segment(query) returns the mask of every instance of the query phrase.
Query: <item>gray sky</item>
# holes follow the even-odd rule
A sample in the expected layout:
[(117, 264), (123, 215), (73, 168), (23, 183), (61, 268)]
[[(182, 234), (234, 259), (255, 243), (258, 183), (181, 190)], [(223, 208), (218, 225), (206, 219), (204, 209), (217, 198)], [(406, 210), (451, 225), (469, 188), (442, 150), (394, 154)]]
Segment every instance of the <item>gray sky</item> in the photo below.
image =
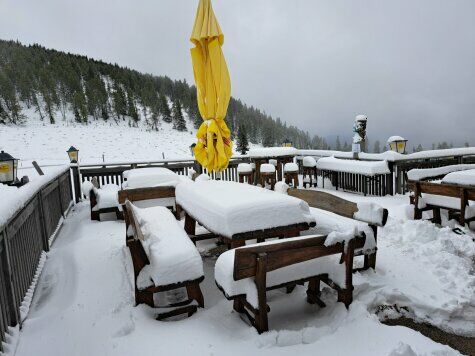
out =
[[(214, 0), (213, 4), (225, 36), (224, 50), (232, 79), (232, 95), (273, 115), (317, 135), (350, 135), (354, 116), (360, 112), (368, 115), (368, 133), (371, 139), (384, 139), (391, 135), (402, 135), (410, 140), (409, 145), (442, 140), (475, 143), (475, 1), (471, 0), (372, 0)], [(39, 43), (47, 47), (83, 54), (143, 71), (193, 82), (189, 39), (198, 0), (145, 0), (141, 1), (87, 0), (0, 0), (0, 37), (28, 43)]]

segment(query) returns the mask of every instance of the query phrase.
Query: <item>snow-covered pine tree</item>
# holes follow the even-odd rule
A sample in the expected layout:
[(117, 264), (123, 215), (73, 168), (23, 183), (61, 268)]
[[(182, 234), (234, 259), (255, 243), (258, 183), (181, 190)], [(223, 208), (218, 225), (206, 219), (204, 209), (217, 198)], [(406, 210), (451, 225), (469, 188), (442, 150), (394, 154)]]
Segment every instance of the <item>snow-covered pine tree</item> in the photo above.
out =
[(159, 107), (160, 113), (162, 116), (164, 122), (170, 123), (172, 122), (172, 118), (170, 110), (166, 96), (161, 92), (159, 94)]
[(240, 125), (239, 128), (237, 138), (237, 149), (242, 155), (246, 154), (249, 149), (249, 145), (247, 135), (246, 129), (244, 125)]
[(176, 98), (173, 103), (172, 112), (173, 124), (173, 128), (179, 131), (185, 131), (187, 130), (186, 123), (183, 117), (180, 101)]
[(374, 144), (374, 147), (373, 152), (376, 153), (380, 153), (381, 151), (381, 145), (379, 140), (376, 140)]

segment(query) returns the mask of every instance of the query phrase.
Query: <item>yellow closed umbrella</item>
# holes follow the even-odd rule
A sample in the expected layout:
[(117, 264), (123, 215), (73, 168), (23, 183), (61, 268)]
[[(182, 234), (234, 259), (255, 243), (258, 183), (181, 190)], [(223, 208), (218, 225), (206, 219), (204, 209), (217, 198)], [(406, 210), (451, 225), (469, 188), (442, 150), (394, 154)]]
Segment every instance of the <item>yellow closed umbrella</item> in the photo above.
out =
[(221, 46), (224, 42), (224, 36), (214, 13), (210, 0), (200, 0), (193, 29), (190, 40), (195, 46), (191, 51), (192, 62), (197, 90), (197, 99), (200, 114), (204, 121), (197, 133), (198, 142), (194, 149), (196, 160), (204, 167), (211, 171), (222, 171), (227, 167), (232, 154), (232, 142), (230, 138), (230, 132), (224, 120), (230, 99), (231, 84), (228, 70)]

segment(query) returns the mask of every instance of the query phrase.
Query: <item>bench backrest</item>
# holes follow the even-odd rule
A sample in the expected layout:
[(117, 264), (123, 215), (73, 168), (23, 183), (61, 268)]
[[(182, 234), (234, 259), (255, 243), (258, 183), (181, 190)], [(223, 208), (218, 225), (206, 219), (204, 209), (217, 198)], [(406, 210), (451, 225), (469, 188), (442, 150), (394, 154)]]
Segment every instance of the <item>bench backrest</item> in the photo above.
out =
[(136, 238), (142, 241), (144, 241), (144, 236), (142, 232), (136, 216), (134, 213), (134, 207), (132, 203), (128, 200), (126, 200), (125, 203), (126, 209), (128, 216), (128, 222), (132, 227), (134, 231), (134, 234)]
[(388, 213), (387, 209), (383, 209), (383, 216), (381, 224), (370, 221), (366, 221), (355, 218), (355, 213), (359, 211), (357, 203), (352, 202), (329, 193), (320, 191), (292, 188), (287, 190), (288, 195), (301, 199), (307, 202), (310, 207), (316, 208), (331, 212), (341, 216), (365, 222), (371, 225), (383, 226), (387, 223)]
[(128, 200), (132, 202), (137, 201), (164, 198), (175, 197), (175, 187), (171, 186), (161, 186), (157, 187), (138, 188), (132, 189), (124, 189), (119, 191), (119, 204), (125, 204), (126, 200)]
[(431, 194), (457, 198), (462, 197), (468, 200), (475, 200), (475, 187), (468, 187), (454, 184), (442, 183), (436, 183), (421, 181), (408, 181), (408, 186), (410, 190), (414, 191), (417, 196), (420, 196), (421, 193)]
[[(258, 257), (265, 253), (266, 259), (266, 272), (272, 271), (287, 266), (324, 256), (345, 253), (344, 243), (339, 243), (326, 247), (324, 243), (327, 236), (317, 235), (301, 238), (290, 239), (277, 242), (255, 244), (255, 245), (235, 249), (234, 268), (233, 274), (234, 280), (238, 280), (251, 277), (256, 276), (258, 263)], [(348, 251), (364, 246), (365, 236), (359, 236), (349, 241)]]

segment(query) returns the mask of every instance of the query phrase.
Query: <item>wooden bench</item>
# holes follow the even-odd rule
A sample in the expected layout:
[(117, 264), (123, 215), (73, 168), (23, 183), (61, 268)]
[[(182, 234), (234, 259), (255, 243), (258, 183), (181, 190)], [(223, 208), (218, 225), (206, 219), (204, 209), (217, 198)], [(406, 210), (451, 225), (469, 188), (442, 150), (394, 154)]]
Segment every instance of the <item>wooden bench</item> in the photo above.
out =
[[(443, 209), (448, 210), (450, 220), (454, 218), (463, 226), (468, 223), (470, 227), (470, 222), (475, 221), (475, 217), (466, 218), (466, 209), (469, 205), (469, 200), (475, 200), (475, 187), (464, 186), (455, 184), (441, 183), (436, 183), (424, 181), (413, 181), (409, 180), (407, 184), (409, 189), (414, 193), (410, 198), (410, 202), (414, 207), (414, 219), (422, 219), (422, 215), (423, 211), (433, 210), (433, 217), (431, 221), (438, 224), (441, 224), (441, 219), (440, 210)], [(426, 203), (424, 207), (420, 207), (420, 202), (423, 193), (426, 194), (458, 199), (458, 204), (445, 204), (444, 202)]]
[[(97, 199), (98, 199), (97, 195), (94, 189), (91, 189), (89, 194), (90, 206), (90, 212), (91, 220), (95, 220), (100, 221), (100, 218), (101, 214), (106, 213), (115, 213), (118, 220), (123, 220), (124, 218), (123, 211), (120, 210), (118, 206), (103, 208), (99, 209), (95, 209), (98, 203)], [(100, 189), (101, 188), (97, 188), (95, 189)]]
[[(227, 251), (218, 258), (215, 268), (215, 274), (216, 284), (228, 300), (233, 300), (233, 309), (240, 313), (244, 313), (259, 333), (268, 331), (268, 313), (270, 309), (267, 303), (266, 291), (284, 287), (290, 287), (290, 292), (295, 285), (308, 282), (307, 293), (307, 301), (312, 304), (317, 304), (324, 308), (324, 303), (320, 298), (320, 281), (325, 283), (336, 290), (338, 294), (338, 301), (343, 302), (347, 308), (351, 304), (353, 297), (352, 266), (355, 249), (363, 247), (366, 237), (355, 237), (349, 240), (345, 247), (345, 242), (341, 242), (328, 246), (323, 245), (328, 236), (314, 235), (291, 239), (266, 242), (239, 248)], [(344, 274), (343, 281), (332, 280), (332, 275)], [(307, 263), (304, 268), (294, 268), (298, 263)], [(343, 273), (334, 270), (339, 268), (344, 269)], [(340, 255), (331, 258), (330, 255)], [(257, 292), (251, 292), (254, 287)]]
[[(129, 231), (130, 221), (127, 210), (126, 201), (134, 202), (150, 200), (156, 199), (171, 198), (175, 198), (175, 186), (161, 186), (157, 187), (142, 188), (128, 189), (124, 189), (119, 191), (119, 204), (121, 204), (123, 209), (125, 224), (126, 222), (126, 242), (130, 236), (128, 236), (127, 231)], [(176, 217), (179, 218), (180, 214), (180, 209), (175, 203), (175, 208), (174, 212)], [(166, 206), (173, 211), (173, 206), (169, 205), (171, 206)]]
[[(313, 190), (293, 189), (292, 188), (287, 191), (288, 195), (299, 198), (307, 202), (310, 207), (325, 211), (347, 218), (366, 223), (372, 231), (376, 242), (377, 242), (377, 228), (385, 225), (388, 218), (388, 209), (382, 209), (380, 217), (372, 221), (359, 218), (357, 214), (359, 210), (358, 204), (336, 196), (332, 194), (325, 192)], [(364, 264), (362, 268), (355, 269), (355, 271), (361, 270), (365, 270), (369, 268), (375, 268), (376, 264), (376, 257), (377, 247), (372, 253), (368, 254), (361, 250), (356, 251), (355, 256), (364, 256)], [(318, 215), (316, 218), (318, 228)]]
[[(201, 277), (195, 279), (160, 285), (153, 284), (140, 290), (137, 285), (137, 278), (144, 267), (150, 264), (149, 259), (143, 245), (145, 238), (134, 209), (136, 209), (129, 200), (125, 202), (127, 209), (129, 222), (133, 230), (133, 240), (129, 240), (127, 244), (131, 255), (134, 271), (135, 293), (135, 300), (137, 305), (143, 303), (155, 308), (154, 297), (155, 293), (171, 291), (186, 287), (187, 299), (175, 304), (166, 305), (167, 311), (163, 313), (159, 313), (157, 319), (162, 320), (174, 316), (182, 314), (187, 314), (190, 316), (197, 311), (197, 306), (192, 304), (194, 300), (199, 307), (204, 307), (204, 299), (199, 284), (204, 280), (204, 276), (201, 270)], [(168, 213), (168, 218), (165, 213), (165, 219), (171, 219), (178, 224), (172, 214)], [(163, 207), (155, 207), (154, 209), (167, 209)], [(163, 213), (159, 218), (164, 219)], [(186, 235), (183, 230), (185, 238), (188, 239)], [(172, 307), (174, 310), (167, 310)], [(176, 236), (171, 237), (176, 239)]]

